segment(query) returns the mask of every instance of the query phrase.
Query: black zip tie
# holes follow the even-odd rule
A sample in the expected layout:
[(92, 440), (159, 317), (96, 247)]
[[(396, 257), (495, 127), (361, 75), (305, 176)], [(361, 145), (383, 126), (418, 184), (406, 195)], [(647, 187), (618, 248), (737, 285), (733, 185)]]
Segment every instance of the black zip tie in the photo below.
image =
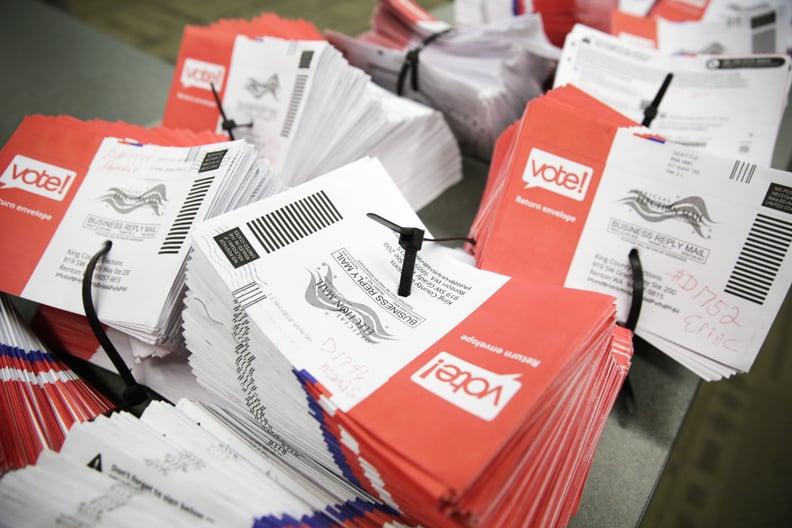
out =
[(408, 72), (411, 72), (411, 86), (413, 91), (418, 91), (418, 67), (420, 51), (439, 37), (444, 34), (451, 31), (452, 27), (430, 35), (423, 39), (419, 45), (409, 50), (405, 56), (405, 59), (400, 70), (397, 82), (397, 95), (403, 95), (404, 83)]
[(659, 106), (673, 78), (673, 73), (668, 73), (665, 77), (663, 83), (650, 104), (644, 111), (644, 118), (642, 122), (642, 126), (649, 127), (657, 115), (659, 108)]
[(253, 126), (253, 122), (241, 124), (237, 124), (234, 120), (228, 119), (223, 108), (217, 91), (213, 83), (210, 83), (211, 90), (222, 119), (221, 128), (226, 131), (231, 140), (235, 140), (233, 133), (234, 128), (246, 127), (248, 128)]
[[(632, 248), (629, 257), (633, 280), (632, 300), (627, 319), (623, 326), (634, 333), (642, 306), (644, 287), (643, 271), (637, 248)], [(673, 73), (668, 73), (651, 103), (644, 109), (644, 118), (641, 124), (645, 127), (649, 127), (657, 115), (660, 104), (673, 78)], [(618, 396), (623, 403), (629, 415), (635, 415), (636, 400), (628, 372)]]
[(417, 253), (422, 247), (424, 241), (441, 242), (458, 240), (476, 244), (474, 239), (463, 237), (439, 238), (425, 238), (423, 229), (412, 227), (403, 227), (382, 217), (374, 213), (367, 213), (368, 217), (387, 227), (393, 231), (399, 234), (399, 244), (404, 250), (404, 254), (398, 291), (399, 296), (406, 297), (410, 295), (414, 272)]
[(82, 301), (86, 317), (95, 336), (113, 364), (126, 386), (122, 394), (122, 405), (115, 410), (123, 410), (127, 408), (144, 402), (149, 398), (146, 387), (137, 383), (132, 373), (106, 334), (99, 320), (94, 307), (91, 290), (94, 270), (99, 259), (108, 253), (112, 246), (112, 241), (107, 240), (102, 248), (89, 261), (85, 270), (82, 283)]
[[(643, 302), (644, 288), (644, 279), (642, 265), (638, 250), (633, 247), (629, 253), (629, 258), (632, 275), (632, 297), (630, 307), (626, 321), (623, 323), (616, 323), (634, 333), (640, 314)], [(636, 401), (630, 378), (628, 373), (619, 392), (618, 398), (622, 400), (629, 415), (635, 415)]]

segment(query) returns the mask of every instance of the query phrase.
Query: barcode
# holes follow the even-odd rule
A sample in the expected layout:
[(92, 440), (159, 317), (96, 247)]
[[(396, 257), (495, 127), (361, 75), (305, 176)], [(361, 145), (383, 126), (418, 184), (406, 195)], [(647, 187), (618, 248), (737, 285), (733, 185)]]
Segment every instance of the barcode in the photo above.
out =
[(215, 170), (221, 167), (223, 159), (228, 151), (228, 149), (222, 149), (217, 151), (209, 152), (205, 155), (203, 160), (198, 170), (199, 173)]
[(792, 223), (764, 215), (758, 214), (751, 228), (725, 287), (724, 291), (760, 305), (763, 304), (792, 242)]
[(314, 194), (301, 199), (247, 223), (249, 228), (266, 252), (270, 253), (299, 240), (339, 221), (343, 218), (324, 191), (320, 191)]
[(200, 146), (193, 146), (188, 148), (187, 155), (185, 159), (186, 162), (192, 162), (196, 160), (197, 158), (198, 153), (200, 152), (201, 148)]
[(776, 52), (776, 33), (774, 28), (766, 30), (754, 32), (752, 40), (752, 53), (772, 53)]
[(730, 180), (734, 180), (743, 183), (750, 183), (757, 166), (754, 164), (737, 160), (735, 162), (729, 177)]
[(159, 254), (175, 254), (179, 252), (193, 223), (199, 209), (214, 179), (214, 175), (195, 180), (159, 251)]
[(299, 69), (309, 69), (311, 64), (314, 52), (310, 50), (302, 51), (299, 62)]
[(296, 117), (304, 93), (308, 78), (306, 74), (297, 75), (294, 88), (292, 92), (291, 97), (286, 116), (281, 132), (281, 136), (288, 138)]
[(267, 298), (266, 295), (258, 284), (254, 282), (251, 282), (233, 291), (234, 298), (237, 300), (242, 309), (246, 309)]
[(751, 18), (750, 24), (753, 31), (752, 42), (752, 53), (772, 53), (776, 52), (776, 13), (774, 9), (763, 14)]

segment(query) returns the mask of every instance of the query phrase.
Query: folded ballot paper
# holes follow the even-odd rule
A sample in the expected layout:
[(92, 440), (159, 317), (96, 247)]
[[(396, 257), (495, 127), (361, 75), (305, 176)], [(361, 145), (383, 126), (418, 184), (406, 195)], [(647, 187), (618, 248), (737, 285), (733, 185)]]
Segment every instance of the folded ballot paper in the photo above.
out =
[[(179, 315), (183, 290), (183, 266), (189, 247), (188, 235), (194, 223), (280, 190), (269, 165), (257, 156), (254, 149), (243, 141), (200, 144), (196, 146), (160, 146), (156, 143), (182, 145), (206, 134), (170, 132), (162, 128), (151, 130), (58, 117), (32, 116), (24, 120), (0, 153), (0, 223), (8, 228), (0, 231), (0, 242), (5, 252), (0, 279), (0, 290), (78, 314), (84, 313), (81, 291), (88, 263), (110, 240), (112, 248), (97, 264), (93, 277), (93, 299), (100, 321), (149, 345), (157, 345), (149, 353), (163, 354), (180, 344)], [(133, 136), (106, 137), (132, 129)]]
[(0, 420), (3, 425), (0, 429), (0, 474), (34, 464), (43, 450), (60, 448), (68, 431), (77, 423), (84, 422), (112, 409), (112, 404), (72, 372), (65, 364), (52, 354), (31, 331), (8, 296), (0, 293)]
[(549, 80), (560, 50), (547, 41), (539, 15), (530, 14), (466, 30), (455, 30), (409, 0), (379, 0), (372, 20), (372, 28), (360, 36), (352, 37), (328, 30), (326, 34), (329, 42), (342, 51), (351, 64), (365, 70), (377, 84), (391, 91), (425, 104), (442, 112), (460, 144), (462, 151), (483, 159), (489, 159), (497, 136), (503, 129), (519, 117), (526, 102), (542, 92), (544, 83)]
[(410, 525), (392, 508), (332, 476), (320, 467), (308, 467), (297, 459), (287, 465), (281, 455), (267, 448), (255, 423), (238, 416), (230, 416), (219, 409), (182, 400), (176, 406), (152, 401), (139, 419), (123, 412), (74, 426), (59, 452), (43, 451), (36, 465), (6, 475), (0, 482), (0, 526), (111, 526), (120, 527), (153, 526), (185, 527), (206, 526), (241, 527), (405, 527)]
[(603, 292), (616, 296), (620, 321), (625, 319), (634, 295), (629, 252), (637, 248), (644, 273), (643, 304), (635, 333), (709, 381), (749, 370), (792, 282), (789, 248), (792, 237), (789, 197), (792, 192), (792, 174), (743, 161), (714, 156), (650, 135), (647, 129), (632, 127), (628, 119), (572, 86), (565, 86), (531, 102), (521, 120), (503, 135), (482, 203), (471, 230), (478, 267), (544, 282)]
[(410, 294), (402, 297), (397, 292), (404, 258), (398, 235), (368, 216), (370, 212), (403, 226), (424, 228), (377, 160), (365, 158), (272, 197), (202, 223), (194, 232), (194, 249), (188, 265), (183, 329), (193, 371), (202, 385), (265, 426), (277, 450), (293, 454), (329, 469), (422, 526), (502, 526), (524, 518), (526, 525), (564, 526), (576, 508), (602, 427), (627, 370), (632, 351), (629, 331), (615, 326), (612, 296), (524, 281), (477, 269), (462, 261), (456, 251), (426, 242), (417, 256)]
[(459, 148), (451, 131), (440, 113), (424, 105), (399, 98), (374, 84), (363, 71), (350, 65), (340, 52), (321, 38), (321, 34), (307, 23), (295, 29), (295, 21), (263, 15), (252, 21), (222, 21), (207, 27), (189, 26), (185, 29), (174, 76), (163, 119), (164, 125), (222, 132), (224, 117), (241, 126), (230, 129), (233, 137), (249, 140), (270, 161), (285, 184), (295, 185), (364, 156), (379, 157), (415, 210), (422, 208), (462, 177)]
[(637, 122), (641, 122), (646, 108), (653, 101), (668, 74), (673, 76), (651, 124), (654, 131), (671, 141), (725, 157), (736, 158), (770, 167), (792, 77), (790, 59), (786, 54), (710, 55), (672, 55), (577, 24), (566, 40), (554, 82), (555, 87), (572, 84), (601, 100)]

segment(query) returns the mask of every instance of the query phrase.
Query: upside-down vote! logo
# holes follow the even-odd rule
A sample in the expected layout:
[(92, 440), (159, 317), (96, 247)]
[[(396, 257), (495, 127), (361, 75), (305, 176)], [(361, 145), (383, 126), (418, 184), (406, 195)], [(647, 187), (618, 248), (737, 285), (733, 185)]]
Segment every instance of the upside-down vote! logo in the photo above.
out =
[(521, 384), (517, 379), (521, 374), (498, 374), (463, 360), (447, 352), (441, 352), (411, 375), (411, 380), (434, 394), (460, 408), (484, 420), (491, 421), (499, 414), (510, 400), (521, 389)]

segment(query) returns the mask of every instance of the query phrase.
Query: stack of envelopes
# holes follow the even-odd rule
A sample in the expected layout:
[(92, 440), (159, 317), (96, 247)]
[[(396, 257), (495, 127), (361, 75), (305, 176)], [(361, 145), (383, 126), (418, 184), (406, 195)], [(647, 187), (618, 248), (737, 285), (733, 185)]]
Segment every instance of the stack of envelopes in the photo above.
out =
[(577, 22), (602, 30), (607, 31), (610, 24), (612, 13), (620, 2), (616, 0), (533, 0), (529, 2), (510, 0), (455, 0), (454, 5), (454, 20), (457, 27), (462, 28), (476, 27), (494, 21), (518, 16), (528, 13), (537, 13), (541, 15), (545, 32), (552, 43), (562, 47), (566, 35)]
[(498, 21), (475, 28), (455, 30), (409, 0), (380, 0), (372, 18), (372, 28), (361, 36), (353, 37), (327, 30), (328, 40), (342, 51), (350, 63), (368, 72), (376, 83), (391, 91), (426, 104), (441, 111), (448, 122), (464, 152), (482, 159), (489, 159), (496, 139), (502, 130), (520, 116), (526, 102), (542, 93), (545, 83), (549, 81), (559, 55), (559, 49), (548, 41), (539, 15), (533, 14)]
[(233, 137), (249, 140), (270, 161), (285, 184), (295, 185), (364, 156), (378, 157), (387, 168), (413, 208), (420, 209), (462, 178), (461, 159), (458, 146), (441, 113), (424, 105), (399, 98), (374, 84), (366, 73), (350, 65), (339, 51), (323, 40), (319, 31), (305, 21), (284, 19), (272, 14), (264, 14), (251, 20), (222, 20), (208, 26), (186, 26), (163, 119), (167, 126), (222, 132), (224, 119), (241, 126), (230, 130)]
[(643, 122), (647, 109), (661, 90), (667, 77), (671, 75), (654, 117), (648, 125), (655, 131), (670, 140), (708, 153), (770, 166), (792, 80), (792, 59), (785, 53), (750, 53), (717, 55), (664, 52), (578, 24), (567, 36), (554, 80), (554, 87), (572, 84), (636, 121)]
[[(618, 10), (614, 11), (609, 32), (614, 35), (651, 45), (659, 51), (674, 54), (773, 53), (786, 51), (792, 21), (791, 17), (782, 15), (789, 10), (790, 6), (782, 0), (776, 0), (771, 3), (757, 4), (751, 7), (740, 7), (731, 2), (722, 2), (720, 16), (709, 17), (705, 20), (684, 20), (673, 21), (660, 16), (643, 16)], [(719, 2), (712, 2), (709, 7), (714, 7)], [(788, 24), (777, 24), (783, 20), (787, 20)]]
[(0, 201), (0, 224), (14, 227), (0, 231), (0, 243), (6, 248), (0, 290), (36, 302), (81, 314), (85, 313), (81, 291), (90, 260), (111, 243), (110, 251), (98, 260), (92, 278), (92, 298), (100, 321), (125, 333), (148, 346), (145, 354), (161, 355), (181, 345), (179, 319), (183, 290), (183, 265), (190, 247), (188, 235), (194, 223), (283, 189), (273, 177), (271, 167), (245, 141), (219, 142), (214, 134), (172, 130), (161, 127), (152, 129), (98, 121), (83, 122), (69, 117), (30, 116), (23, 121), (0, 153)]
[(43, 449), (60, 449), (68, 430), (76, 423), (85, 422), (113, 408), (112, 404), (79, 378), (61, 361), (50, 353), (47, 349), (30, 330), (7, 295), (0, 294), (0, 418), (4, 424), (0, 431), (0, 474), (35, 463)]
[(315, 461), (424, 526), (505, 525), (517, 519), (543, 526), (564, 526), (576, 508), (604, 422), (628, 368), (632, 351), (630, 331), (615, 326), (615, 309), (612, 296), (521, 280), (478, 269), (460, 260), (453, 250), (425, 241), (417, 255), (409, 295), (397, 293), (409, 239), (371, 219), (369, 212), (403, 227), (424, 228), (380, 164), (374, 159), (363, 159), (277, 195), (207, 221), (194, 231), (194, 250), (188, 265), (184, 329), (191, 365), (200, 383), (241, 412), (251, 415), (269, 432), (273, 449)]
[(336, 485), (317, 467), (307, 474), (298, 462), (285, 464), (282, 456), (272, 452), (257, 439), (255, 425), (225, 414), (222, 410), (184, 400), (172, 405), (153, 401), (139, 418), (122, 412), (73, 427), (59, 452), (44, 451), (36, 465), (6, 475), (0, 482), (0, 526), (49, 526), (61, 524), (127, 527), (146, 525), (181, 527), (207, 526), (281, 528), (309, 526), (334, 527), (394, 527), (407, 526), (398, 512), (349, 485)]
[[(522, 119), (501, 135), (482, 201), (469, 235), (477, 242), (469, 247), (481, 268), (546, 283), (609, 293), (617, 298), (619, 321), (625, 321), (634, 301), (643, 301), (635, 333), (709, 381), (749, 370), (792, 282), (792, 265), (789, 252), (792, 236), (788, 195), (792, 192), (792, 174), (743, 161), (709, 155), (693, 148), (663, 140), (570, 84), (553, 90), (528, 104)], [(641, 261), (643, 282), (638, 286), (629, 255), (635, 249)]]

